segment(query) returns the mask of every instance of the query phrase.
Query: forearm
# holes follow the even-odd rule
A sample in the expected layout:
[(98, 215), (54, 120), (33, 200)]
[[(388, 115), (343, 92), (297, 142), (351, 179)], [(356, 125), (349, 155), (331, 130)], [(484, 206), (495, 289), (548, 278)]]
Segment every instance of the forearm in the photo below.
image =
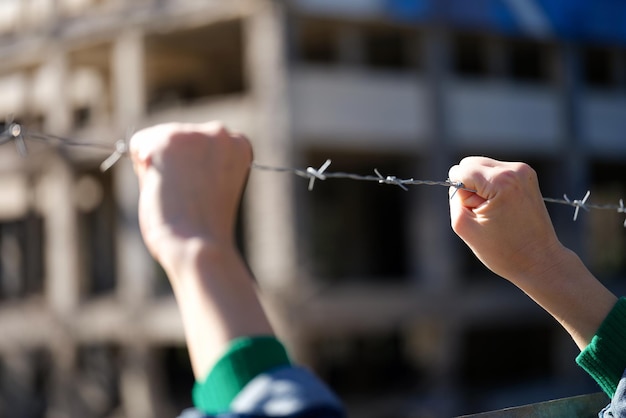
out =
[(532, 270), (509, 279), (513, 283), (526, 293), (556, 319), (572, 337), (578, 347), (582, 350), (588, 345), (602, 323), (617, 301), (616, 297), (595, 278), (584, 265), (577, 255), (564, 247), (559, 247), (550, 256), (554, 259), (549, 268)]
[(233, 248), (226, 246), (217, 247), (199, 242), (186, 245), (183, 256), (169, 263), (163, 263), (172, 283), (182, 318), (194, 374), (197, 380), (204, 379), (213, 365), (227, 348), (233, 339), (245, 336), (272, 335), (273, 331), (258, 299), (251, 275), (238, 252)]

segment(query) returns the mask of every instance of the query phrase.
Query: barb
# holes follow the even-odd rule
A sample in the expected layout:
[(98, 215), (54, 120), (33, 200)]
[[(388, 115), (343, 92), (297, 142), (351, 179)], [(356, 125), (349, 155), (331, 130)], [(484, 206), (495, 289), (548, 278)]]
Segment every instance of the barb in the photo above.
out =
[(330, 165), (332, 161), (328, 159), (321, 167), (317, 170), (311, 167), (307, 168), (306, 172), (309, 176), (310, 181), (309, 182), (308, 190), (312, 192), (314, 185), (316, 179), (325, 180), (327, 177), (323, 173)]
[[(450, 179), (443, 181), (419, 180), (413, 178), (407, 179), (402, 179), (392, 175), (382, 175), (378, 169), (374, 169), (374, 175), (363, 175), (341, 172), (327, 172), (332, 160), (328, 159), (319, 168), (309, 167), (305, 170), (264, 165), (254, 162), (251, 167), (258, 170), (282, 173), (290, 173), (309, 180), (308, 190), (312, 192), (316, 181), (324, 181), (330, 179), (346, 179), (360, 181), (368, 181), (386, 185), (394, 185), (408, 192), (408, 186), (420, 185), (437, 186), (453, 188), (450, 199), (460, 190), (465, 190), (473, 193), (477, 192), (467, 187), (461, 182), (457, 182)], [(132, 131), (128, 132), (126, 138), (116, 141), (114, 145), (85, 141), (80, 141), (64, 137), (28, 131), (21, 125), (7, 118), (4, 131), (0, 132), (0, 146), (13, 141), (20, 156), (25, 157), (29, 154), (26, 145), (26, 139), (36, 140), (59, 146), (86, 147), (110, 153), (100, 166), (101, 171), (106, 171), (113, 167), (122, 157), (128, 154), (128, 140)], [(581, 209), (588, 212), (593, 209), (600, 210), (611, 210), (621, 214), (626, 214), (626, 207), (622, 198), (617, 205), (589, 203), (590, 191), (588, 191), (583, 198), (571, 200), (568, 196), (564, 194), (563, 199), (543, 198), (544, 202), (566, 205), (574, 207), (573, 221), (577, 220)], [(626, 219), (623, 225), (626, 229)]]
[(7, 142), (14, 141), (18, 152), (24, 159), (27, 155), (27, 150), (25, 142), (22, 134), (23, 132), (21, 125), (13, 122), (13, 118), (14, 117), (10, 116), (5, 119), (5, 126), (9, 127), (2, 133), (2, 140), (0, 140), (0, 145)]
[(100, 168), (101, 172), (105, 172), (115, 165), (128, 151), (128, 147), (125, 140), (118, 140), (115, 144), (115, 149), (111, 155), (107, 159), (101, 163)]

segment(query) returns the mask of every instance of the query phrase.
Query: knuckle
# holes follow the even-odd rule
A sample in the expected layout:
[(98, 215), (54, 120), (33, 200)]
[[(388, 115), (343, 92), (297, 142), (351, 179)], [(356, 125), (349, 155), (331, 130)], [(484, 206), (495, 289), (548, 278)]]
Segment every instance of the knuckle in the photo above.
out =
[(221, 121), (217, 120), (218, 121), (213, 121), (208, 124), (207, 127), (207, 131), (211, 134), (219, 137), (222, 136), (228, 136), (229, 132), (225, 124)]
[(462, 158), (459, 163), (458, 165), (466, 165), (475, 163), (477, 159), (477, 157), (473, 156), (467, 156), (463, 158)]
[(515, 170), (522, 178), (529, 179), (533, 179), (537, 177), (536, 171), (529, 165), (525, 163), (516, 163), (516, 167)]

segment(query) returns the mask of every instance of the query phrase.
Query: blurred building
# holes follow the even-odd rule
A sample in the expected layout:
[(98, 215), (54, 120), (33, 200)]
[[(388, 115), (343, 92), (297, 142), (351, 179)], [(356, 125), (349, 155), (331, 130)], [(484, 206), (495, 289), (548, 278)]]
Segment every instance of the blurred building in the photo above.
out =
[[(258, 163), (281, 167), (318, 167), (329, 157), (333, 162), (329, 170), (373, 175), (373, 169), (402, 178), (445, 180), (449, 166), (464, 156), (477, 154), (529, 162), (538, 172), (544, 196), (581, 198), (589, 188), (594, 202), (615, 204), (626, 192), (626, 39), (621, 39), (620, 4), (570, 1), (565, 18), (555, 12), (556, 0), (486, 2), (394, 0), (3, 0), (0, 4), (0, 115), (23, 124), (29, 154), (23, 159), (11, 144), (0, 146), (0, 417), (171, 417), (190, 403), (191, 375), (179, 316), (166, 278), (143, 248), (136, 219), (137, 186), (127, 159), (102, 175), (97, 166), (111, 153), (94, 147), (62, 146), (62, 141), (37, 141), (28, 131), (111, 145), (135, 129), (166, 121), (200, 122), (218, 118), (252, 138)], [(315, 369), (343, 397), (355, 418), (447, 417), (599, 390), (573, 363), (576, 347), (558, 325), (519, 291), (483, 269), (449, 228), (446, 188), (419, 186), (405, 192), (396, 187), (344, 180), (318, 181), (309, 193), (306, 180), (282, 173), (253, 170), (242, 211), (240, 238), (278, 329), (297, 359)], [(572, 208), (549, 206), (559, 234), (609, 287), (622, 294), (626, 272), (624, 215), (608, 211), (585, 213), (573, 224)]]

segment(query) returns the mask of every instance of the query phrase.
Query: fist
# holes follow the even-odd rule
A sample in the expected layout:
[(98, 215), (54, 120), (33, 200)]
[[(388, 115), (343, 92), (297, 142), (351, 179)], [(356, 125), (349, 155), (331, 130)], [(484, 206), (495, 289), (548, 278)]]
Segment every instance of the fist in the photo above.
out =
[(219, 121), (203, 124), (163, 124), (137, 132), (130, 140), (130, 155), (140, 184), (139, 218), (142, 235), (148, 248), (154, 257), (166, 267), (184, 254), (190, 246), (234, 247), (234, 226), (242, 192), (248, 175), (252, 158), (252, 149), (248, 139), (239, 134), (231, 133)]
[(542, 198), (535, 171), (525, 163), (504, 162), (482, 157), (467, 157), (449, 170), (449, 179), (463, 183), (465, 187), (477, 191), (455, 190), (450, 202), (450, 212), (452, 228), (465, 242), (480, 260), (492, 271), (510, 280), (522, 280), (531, 272), (550, 269), (556, 255), (564, 250), (557, 238)]

